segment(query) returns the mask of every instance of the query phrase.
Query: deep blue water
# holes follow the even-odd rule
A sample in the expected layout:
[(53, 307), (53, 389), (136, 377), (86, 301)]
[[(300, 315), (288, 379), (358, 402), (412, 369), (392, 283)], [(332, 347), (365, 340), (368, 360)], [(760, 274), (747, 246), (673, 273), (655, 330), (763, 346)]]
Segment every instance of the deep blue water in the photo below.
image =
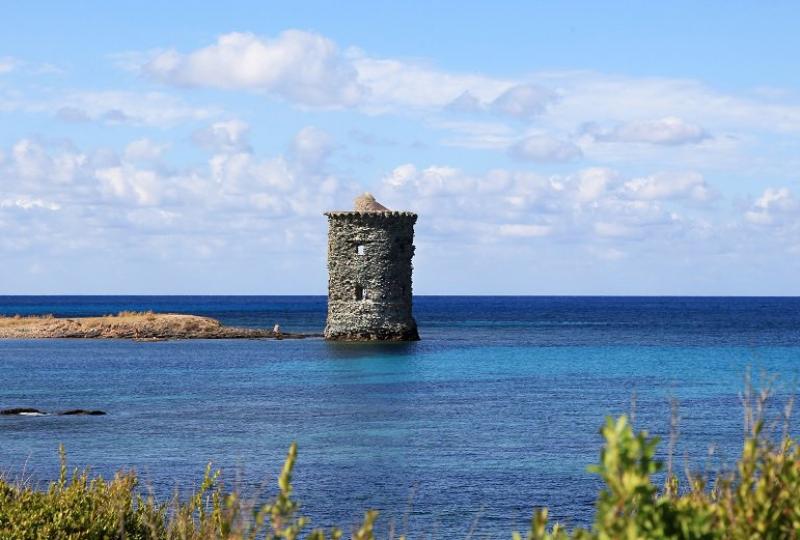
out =
[[(384, 528), (393, 518), (400, 530), (406, 514), (414, 536), (464, 536), (478, 515), (476, 537), (508, 537), (512, 528), (525, 529), (533, 506), (549, 506), (553, 517), (573, 525), (590, 523), (598, 482), (585, 468), (598, 459), (601, 441), (597, 431), (606, 415), (628, 412), (635, 393), (636, 426), (667, 435), (671, 397), (680, 400), (681, 416), (678, 462), (712, 470), (735, 460), (743, 435), (739, 397), (746, 369), (778, 375), (776, 409), (794, 387), (800, 365), (800, 298), (418, 297), (414, 307), (423, 341), (409, 344), (359, 345), (330, 344), (319, 339), (274, 341), (187, 341), (157, 342), (50, 340), (0, 342), (0, 408), (30, 406), (44, 409), (97, 408), (110, 412), (106, 417), (0, 417), (0, 469), (42, 483), (57, 476), (59, 442), (65, 445), (72, 463), (107, 475), (119, 467), (134, 467), (159, 494), (195, 483), (209, 460), (222, 469), (227, 482), (250, 492), (272, 485), (291, 440), (300, 443), (295, 489), (314, 525), (353, 524), (367, 507), (381, 509)], [(319, 332), (324, 325), (325, 297), (0, 297), (0, 314), (94, 315), (147, 309), (208, 315), (234, 325), (271, 327), (277, 321), (285, 331)]]

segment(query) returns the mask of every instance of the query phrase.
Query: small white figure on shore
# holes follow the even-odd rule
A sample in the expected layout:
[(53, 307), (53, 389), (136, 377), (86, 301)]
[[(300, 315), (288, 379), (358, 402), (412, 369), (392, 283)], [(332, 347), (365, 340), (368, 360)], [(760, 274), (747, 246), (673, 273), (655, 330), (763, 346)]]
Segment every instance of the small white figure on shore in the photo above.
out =
[(277, 335), (277, 334), (281, 334), (281, 329), (279, 324), (277, 323), (276, 323), (273, 328), (273, 333)]

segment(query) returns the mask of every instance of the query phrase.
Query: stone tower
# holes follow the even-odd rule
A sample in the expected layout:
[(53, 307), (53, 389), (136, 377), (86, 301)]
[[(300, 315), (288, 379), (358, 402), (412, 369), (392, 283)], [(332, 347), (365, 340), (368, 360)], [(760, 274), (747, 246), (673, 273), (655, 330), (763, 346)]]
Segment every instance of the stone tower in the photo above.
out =
[(412, 315), (412, 258), (414, 253), (413, 230), (417, 215), (411, 212), (391, 211), (380, 204), (369, 193), (356, 198), (354, 211), (334, 211), (325, 213), (329, 220), (328, 259), (329, 281), (327, 322), (324, 335), (327, 340), (360, 341), (410, 341), (419, 339), (416, 323)]

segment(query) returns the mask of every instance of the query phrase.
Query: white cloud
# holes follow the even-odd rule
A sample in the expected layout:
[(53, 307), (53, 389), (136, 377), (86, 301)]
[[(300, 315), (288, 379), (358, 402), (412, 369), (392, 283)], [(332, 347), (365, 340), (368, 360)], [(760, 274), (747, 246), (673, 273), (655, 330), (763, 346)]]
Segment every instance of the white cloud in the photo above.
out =
[(133, 141), (126, 146), (123, 155), (124, 159), (132, 162), (141, 161), (157, 161), (169, 147), (169, 144), (158, 144), (151, 140), (146, 138), (142, 138)]
[[(351, 108), (370, 115), (395, 114), (422, 116), (429, 127), (444, 132), (438, 141), (441, 145), (502, 151), (530, 161), (568, 162), (582, 156), (598, 165), (635, 163), (650, 168), (678, 167), (688, 169), (745, 170), (765, 172), (764, 153), (759, 146), (763, 134), (800, 133), (800, 105), (787, 98), (780, 102), (762, 95), (732, 93), (715, 89), (698, 80), (617, 75), (587, 71), (534, 72), (515, 77), (495, 77), (479, 73), (449, 71), (422, 59), (380, 58), (355, 48), (342, 48), (323, 35), (290, 29), (272, 38), (246, 33), (226, 33), (207, 46), (188, 51), (126, 54), (126, 63), (139, 65), (139, 71), (171, 85), (222, 88), (268, 94), (303, 107)], [(83, 113), (84, 108), (71, 104), (68, 117), (98, 119), (98, 112)], [(768, 159), (766, 164), (781, 175), (792, 168), (785, 160)], [(113, 111), (106, 108), (100, 120), (114, 122)], [(452, 122), (452, 116), (468, 114), (471, 122)], [(120, 108), (120, 118), (130, 118), (132, 114)], [(494, 122), (480, 122), (482, 117), (494, 116)], [(154, 122), (152, 117), (138, 123)]]
[[(680, 194), (678, 188), (651, 190), (638, 199), (631, 197), (627, 183), (616, 170), (596, 167), (583, 169), (567, 175), (543, 175), (522, 171), (496, 169), (479, 176), (469, 175), (453, 167), (433, 166), (421, 169), (412, 164), (398, 166), (385, 177), (378, 192), (380, 200), (392, 208), (410, 208), (426, 216), (424, 227), (430, 227), (429, 234), (459, 237), (462, 242), (494, 242), (504, 239), (546, 237), (567, 239), (571, 242), (590, 243), (597, 241), (626, 242), (688, 235), (701, 224), (685, 212), (681, 204), (694, 201), (692, 188), (682, 185)], [(653, 178), (673, 178), (667, 173)], [(686, 183), (696, 188), (698, 183)]]
[(137, 169), (131, 165), (125, 165), (97, 170), (95, 175), (100, 183), (101, 190), (106, 196), (126, 201), (131, 201), (138, 205), (151, 206), (160, 203), (163, 189), (163, 181), (155, 171)]
[(800, 132), (800, 104), (783, 104), (719, 91), (697, 80), (616, 75), (587, 71), (536, 73), (532, 77), (538, 84), (558, 88), (559, 99), (548, 108), (548, 118), (554, 127), (568, 130), (594, 121), (600, 125), (639, 124), (643, 119), (662, 118), (655, 123), (662, 133), (669, 131), (669, 123), (664, 123), (663, 118), (689, 119), (715, 134), (746, 129), (754, 129), (772, 132)]
[(220, 186), (221, 195), (240, 195), (246, 197), (267, 190), (274, 194), (281, 192), (286, 193), (295, 186), (296, 178), (288, 161), (282, 156), (269, 159), (260, 159), (250, 153), (236, 153), (232, 154), (216, 154), (209, 161), (212, 179)]
[(695, 124), (689, 123), (677, 117), (667, 117), (654, 121), (634, 121), (621, 124), (611, 129), (603, 129), (593, 125), (585, 126), (585, 132), (600, 141), (646, 143), (662, 145), (677, 145), (698, 143), (710, 137), (703, 128)]
[(546, 106), (555, 100), (555, 95), (551, 90), (537, 85), (529, 84), (521, 84), (510, 87), (491, 102), (491, 109), (496, 112), (513, 117), (523, 119), (529, 119), (538, 115), (544, 111)]
[[(522, 117), (531, 116), (545, 104), (547, 91), (537, 86), (479, 75), (444, 72), (423, 62), (371, 57), (352, 47), (344, 54), (333, 41), (317, 33), (288, 29), (272, 39), (239, 32), (220, 35), (214, 44), (184, 54), (174, 50), (151, 53), (127, 53), (121, 56), (126, 67), (138, 66), (138, 71), (170, 85), (204, 87), (263, 92), (303, 106), (322, 107), (359, 107), (371, 112), (443, 108), (464, 94), (472, 95), (482, 110), (491, 106), (501, 113)], [(509, 93), (494, 103), (505, 92)]]
[(304, 105), (319, 106), (351, 106), (359, 101), (364, 91), (357, 81), (357, 75), (351, 63), (343, 57), (334, 42), (318, 34), (294, 30), (287, 30), (274, 39), (262, 39), (253, 34), (235, 32), (219, 36), (216, 43), (185, 55), (173, 50), (160, 53), (143, 66), (144, 71), (152, 77), (170, 84), (264, 91)]
[(745, 213), (745, 219), (752, 224), (767, 226), (772, 225), (778, 225), (783, 223), (789, 218), (797, 219), (800, 208), (800, 204), (791, 191), (787, 188), (775, 188), (769, 187), (763, 193), (753, 204), (750, 210)]
[(605, 168), (594, 167), (582, 170), (577, 174), (577, 192), (576, 197), (578, 201), (584, 203), (594, 201), (600, 198), (606, 191), (610, 184), (616, 180), (618, 175), (615, 171)]
[(534, 135), (525, 138), (510, 147), (509, 151), (512, 156), (519, 159), (540, 162), (564, 162), (573, 160), (582, 157), (582, 152), (579, 147), (570, 142), (557, 139), (547, 135)]
[[(273, 250), (295, 253), (308, 250), (306, 261), (324, 254), (324, 209), (349, 208), (352, 195), (368, 187), (347, 184), (330, 172), (330, 153), (337, 147), (329, 135), (315, 128), (306, 128), (290, 141), (285, 155), (259, 156), (252, 152), (218, 151), (203, 162), (181, 168), (167, 167), (157, 142), (136, 139), (118, 153), (83, 152), (67, 144), (23, 140), (14, 145), (0, 165), (0, 224), (5, 232), (0, 241), (0, 254), (14, 260), (29, 254), (61, 261), (66, 253), (81, 257), (100, 252), (111, 258), (156, 257), (187, 262), (206, 258), (217, 261)], [(556, 252), (569, 253), (562, 262), (592, 264), (592, 258), (612, 261), (627, 257), (632, 260), (654, 252), (672, 254), (681, 249), (723, 248), (733, 234), (737, 244), (756, 245), (767, 237), (796, 238), (775, 228), (732, 226), (704, 206), (694, 205), (697, 187), (706, 182), (690, 173), (658, 173), (633, 179), (609, 168), (583, 168), (568, 174), (540, 174), (524, 170), (495, 169), (473, 175), (450, 165), (419, 166), (408, 162), (390, 171), (374, 192), (390, 208), (416, 210), (422, 215), (417, 228), (421, 257), (426, 250), (457, 247), (465, 257), (488, 256), (495, 250), (511, 250), (535, 261), (534, 253), (552, 262)], [(763, 225), (797, 224), (800, 207), (788, 188), (771, 188), (755, 200), (742, 221)]]
[(460, 173), (457, 169), (450, 167), (432, 166), (420, 171), (412, 164), (405, 164), (394, 169), (384, 180), (385, 185), (394, 190), (418, 193), (425, 197), (436, 197), (451, 194), (457, 194), (464, 190), (474, 186), (474, 182)]
[(645, 200), (688, 199), (698, 202), (710, 201), (716, 195), (700, 173), (689, 171), (690, 172), (669, 173), (661, 172), (648, 176), (631, 179), (624, 184), (623, 193), (632, 199)]
[(39, 182), (43, 180), (49, 185), (72, 183), (85, 167), (88, 161), (88, 157), (78, 152), (62, 148), (55, 151), (48, 151), (38, 142), (32, 139), (21, 139), (12, 147), (10, 164), (11, 168), (7, 173), (10, 178), (16, 178), (22, 185), (32, 182)]
[(60, 210), (61, 206), (57, 203), (37, 198), (23, 197), (11, 199), (13, 198), (0, 199), (0, 208), (19, 208), (24, 210), (39, 209), (54, 211)]
[(501, 236), (514, 237), (539, 237), (548, 236), (552, 231), (552, 227), (544, 225), (526, 224), (504, 224), (499, 226), (499, 233)]
[(205, 128), (197, 130), (192, 136), (193, 142), (202, 148), (213, 151), (225, 153), (238, 152), (249, 152), (252, 150), (249, 143), (249, 136), (250, 128), (248, 124), (240, 120), (233, 119), (231, 120), (216, 122)]
[(295, 249), (300, 241), (301, 251), (324, 247), (324, 210), (335, 208), (342, 192), (348, 200), (360, 187), (346, 184), (328, 171), (327, 157), (335, 142), (323, 132), (311, 128), (301, 131), (290, 143), (292, 150), (285, 155), (260, 157), (251, 152), (221, 152), (211, 155), (207, 162), (177, 168), (164, 163), (163, 146), (145, 138), (132, 141), (119, 153), (105, 149), (83, 153), (70, 144), (23, 139), (14, 145), (0, 164), (0, 226), (5, 233), (0, 240), (0, 254), (27, 252), (56, 257), (67, 254), (132, 256), (132, 252), (148, 257), (217, 257), (237, 251), (243, 258), (254, 252)]

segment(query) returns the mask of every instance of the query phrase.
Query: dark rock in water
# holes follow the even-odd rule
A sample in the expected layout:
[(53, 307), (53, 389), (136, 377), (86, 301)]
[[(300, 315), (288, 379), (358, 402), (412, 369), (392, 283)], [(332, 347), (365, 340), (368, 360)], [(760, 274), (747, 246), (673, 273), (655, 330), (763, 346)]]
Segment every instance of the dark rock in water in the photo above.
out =
[[(33, 408), (11, 408), (9, 409), (0, 409), (0, 415), (4, 415), (9, 416), (13, 415), (22, 416), (39, 416), (48, 415), (48, 412)], [(60, 416), (75, 416), (79, 415), (94, 416), (106, 415), (106, 412), (99, 410), (73, 409), (57, 413)]]
[(28, 415), (33, 416), (46, 415), (47, 413), (43, 411), (33, 408), (12, 408), (8, 409), (4, 409), (0, 410), (0, 415)]

